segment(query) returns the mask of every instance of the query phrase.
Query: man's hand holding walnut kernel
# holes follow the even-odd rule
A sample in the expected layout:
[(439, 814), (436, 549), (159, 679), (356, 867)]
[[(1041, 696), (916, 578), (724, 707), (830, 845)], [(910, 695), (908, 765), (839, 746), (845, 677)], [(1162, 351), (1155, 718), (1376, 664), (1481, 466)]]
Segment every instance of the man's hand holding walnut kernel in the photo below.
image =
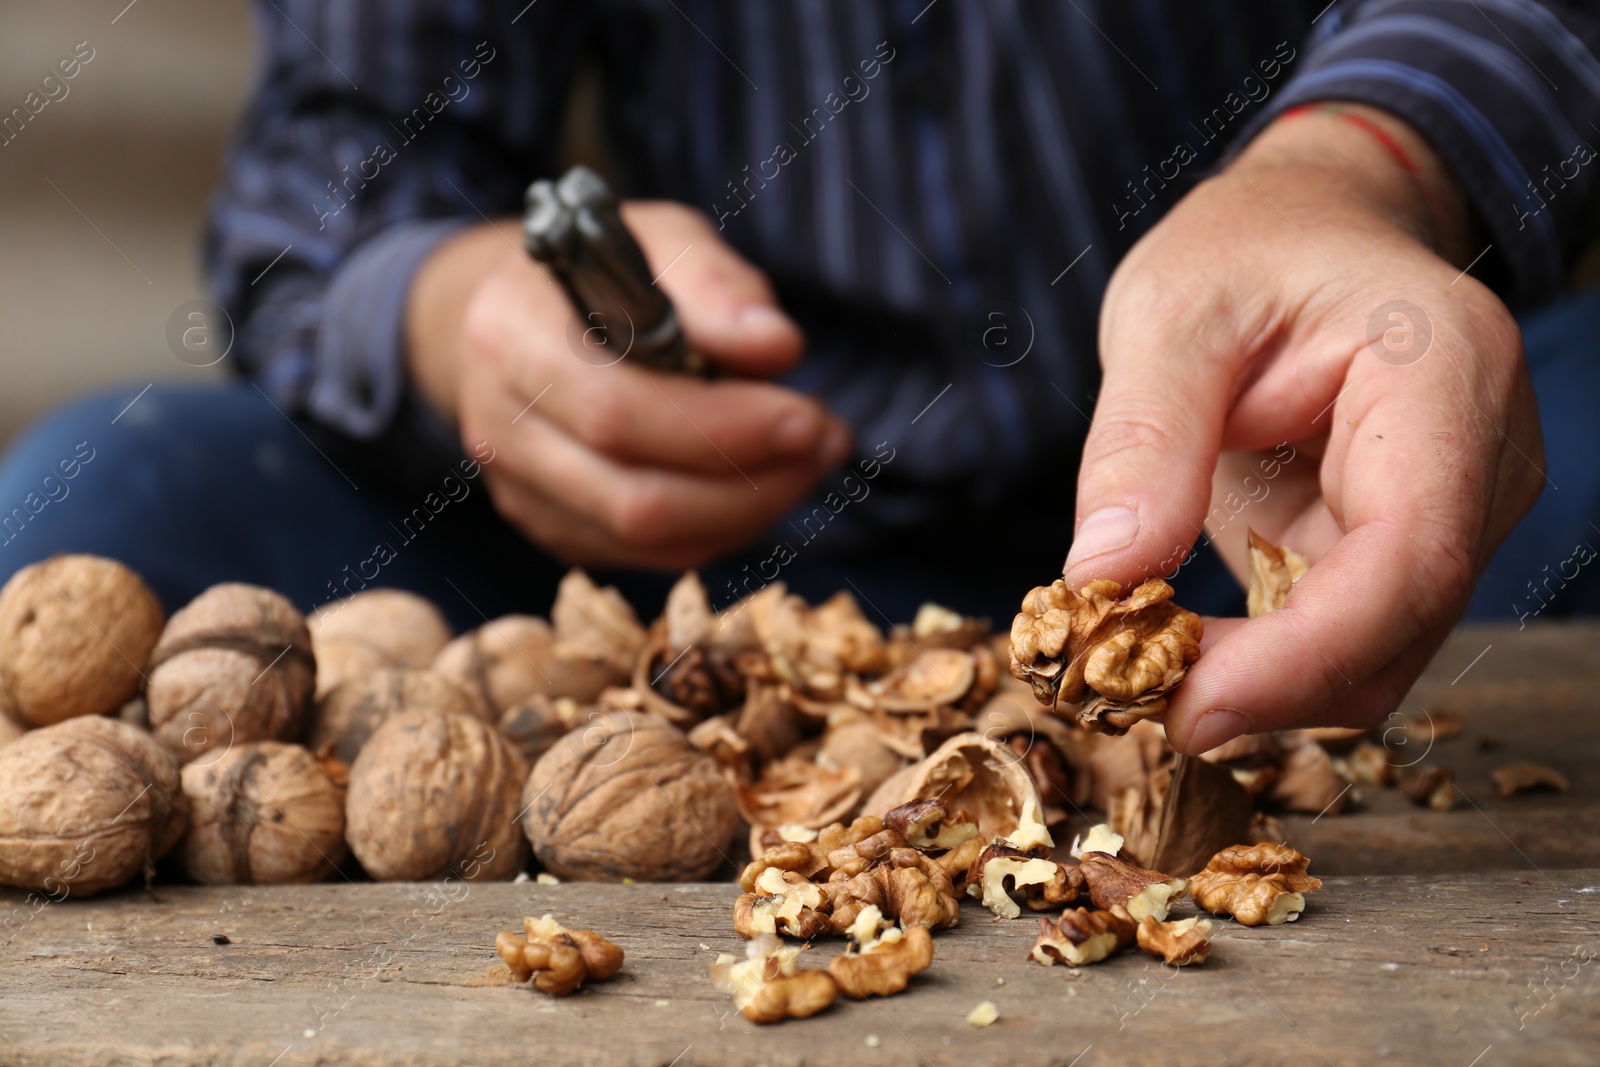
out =
[[(1207, 622), (1204, 653), (1172, 696), (1165, 727), (1175, 748), (1197, 754), (1246, 732), (1294, 726), (1371, 724), (1396, 706), (1465, 608), (1475, 578), (1543, 485), (1543, 454), (1537, 414), (1516, 324), (1493, 293), (1461, 270), (1483, 244), (1470, 238), (1463, 197), (1421, 136), (1391, 117), (1369, 108), (1344, 107), (1289, 116), (1265, 130), (1228, 169), (1190, 194), (1129, 253), (1110, 282), (1099, 327), (1104, 379), (1080, 472), (1077, 533), (1064, 571), (1069, 589), (1107, 578), (1128, 585), (1176, 571), (1215, 514), (1231, 520), (1209, 530), (1226, 561), (1244, 581), (1246, 526), (1312, 560), (1283, 608), (1254, 619)], [(1419, 307), (1427, 322), (1409, 347), (1385, 347), (1382, 306), (1397, 299)], [(1263, 455), (1284, 443), (1270, 491), (1233, 516)]]

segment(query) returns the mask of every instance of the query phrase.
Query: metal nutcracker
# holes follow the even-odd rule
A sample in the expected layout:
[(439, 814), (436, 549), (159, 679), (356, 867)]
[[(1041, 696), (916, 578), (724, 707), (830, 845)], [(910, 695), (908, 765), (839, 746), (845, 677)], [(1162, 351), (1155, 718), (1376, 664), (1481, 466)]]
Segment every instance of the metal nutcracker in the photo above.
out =
[(614, 347), (619, 356), (662, 371), (709, 376), (709, 364), (685, 342), (672, 301), (654, 284), (643, 253), (618, 214), (618, 201), (606, 182), (591, 169), (578, 164), (556, 181), (538, 180), (526, 192), (524, 223), (525, 247), (530, 256), (549, 267), (564, 288), (589, 333), (599, 332), (604, 344)]

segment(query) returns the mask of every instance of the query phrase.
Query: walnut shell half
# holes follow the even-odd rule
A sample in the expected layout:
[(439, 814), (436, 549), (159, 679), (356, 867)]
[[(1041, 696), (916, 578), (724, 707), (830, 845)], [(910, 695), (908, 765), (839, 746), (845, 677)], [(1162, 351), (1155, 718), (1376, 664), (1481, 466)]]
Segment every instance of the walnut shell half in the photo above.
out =
[(409, 711), (388, 720), (373, 734), (352, 765), (346, 805), (347, 836), (351, 849), (370, 875), (381, 881), (419, 881), (451, 876), (467, 880), (507, 880), (526, 867), (527, 847), (515, 823), (527, 766), (494, 726), (462, 714)]
[(707, 877), (722, 863), (739, 821), (733, 792), (713, 758), (695, 749), (680, 731), (655, 716), (622, 712), (592, 715), (590, 724), (574, 728), (539, 760), (526, 784), (523, 826), (540, 862), (550, 871), (564, 878), (594, 881), (694, 881)]
[(203, 884), (279, 884), (316, 882), (335, 872), (347, 853), (344, 837), (345, 775), (341, 765), (333, 773), (300, 745), (268, 741), (235, 746), (215, 761), (194, 761), (182, 769), (182, 786), (191, 810), (190, 826), (179, 853), (188, 876)]
[(89, 555), (60, 555), (18, 570), (0, 590), (0, 712), (27, 726), (47, 726), (76, 716), (112, 713), (137, 693), (143, 668), (160, 634), (164, 615), (159, 601), (137, 574), (117, 561)]
[(90, 715), (32, 731), (0, 750), (0, 883), (42, 891), (62, 900), (66, 895), (85, 896), (118, 886), (142, 872), (153, 874), (155, 862), (178, 842), (185, 828), (187, 807), (179, 782), (179, 768), (172, 756), (144, 731), (117, 721)]
[(315, 668), (309, 633), (302, 616), (285, 597), (269, 589), (240, 583), (221, 583), (206, 590), (172, 616), (151, 655), (146, 696), (151, 732), (183, 761), (212, 749), (255, 740), (297, 740), (304, 731), (314, 684)]
[(1037, 812), (1039, 803), (1037, 790), (1021, 759), (1013, 751), (980, 734), (968, 732), (950, 738), (925, 760), (897, 773), (875, 791), (865, 806), (865, 814), (880, 815), (913, 800), (938, 798), (951, 810), (965, 810), (977, 821), (980, 835), (987, 840), (1016, 833), (1023, 813), (1030, 801)]

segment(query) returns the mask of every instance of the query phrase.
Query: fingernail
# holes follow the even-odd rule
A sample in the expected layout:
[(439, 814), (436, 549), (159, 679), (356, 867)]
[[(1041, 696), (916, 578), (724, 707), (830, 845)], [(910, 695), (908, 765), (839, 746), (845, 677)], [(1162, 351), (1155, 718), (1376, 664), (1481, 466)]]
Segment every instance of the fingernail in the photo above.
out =
[(1079, 561), (1128, 547), (1136, 538), (1140, 524), (1139, 516), (1134, 510), (1120, 506), (1100, 508), (1087, 516), (1079, 526), (1066, 560), (1066, 568), (1070, 568)]
[(831, 468), (843, 463), (848, 458), (852, 446), (851, 435), (847, 427), (835, 421), (830, 423), (818, 453), (819, 462), (824, 466)]
[(772, 332), (789, 329), (789, 319), (783, 313), (768, 305), (752, 304), (744, 307), (739, 314), (739, 323), (742, 328), (758, 332)]
[(804, 411), (795, 411), (781, 417), (772, 432), (771, 447), (778, 456), (798, 456), (806, 454), (818, 446), (818, 419), (815, 414)]
[(1215, 709), (1203, 715), (1190, 735), (1187, 750), (1190, 754), (1200, 755), (1252, 730), (1254, 724), (1249, 718), (1240, 712), (1230, 709)]

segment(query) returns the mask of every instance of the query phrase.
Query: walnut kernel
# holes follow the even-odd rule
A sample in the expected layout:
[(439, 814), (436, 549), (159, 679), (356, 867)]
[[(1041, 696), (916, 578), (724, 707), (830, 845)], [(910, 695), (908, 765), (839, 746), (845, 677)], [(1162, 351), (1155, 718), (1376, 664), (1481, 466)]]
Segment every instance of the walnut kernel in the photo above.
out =
[(518, 983), (533, 978), (532, 987), (551, 996), (567, 996), (586, 982), (606, 981), (619, 971), (624, 961), (624, 950), (592, 930), (568, 930), (547, 913), (541, 918), (525, 917), (523, 936), (504, 930), (496, 936), (496, 949)]
[(1061, 579), (1028, 592), (1010, 630), (1012, 675), (1030, 683), (1039, 702), (1052, 708), (1059, 700), (1081, 705), (1076, 718), (1086, 728), (1114, 734), (1166, 710), (1168, 694), (1199, 656), (1203, 625), (1198, 616), (1171, 603), (1172, 588), (1161, 579), (1148, 579), (1121, 600), (1122, 587), (1111, 581), (1094, 581), (1074, 594)]

